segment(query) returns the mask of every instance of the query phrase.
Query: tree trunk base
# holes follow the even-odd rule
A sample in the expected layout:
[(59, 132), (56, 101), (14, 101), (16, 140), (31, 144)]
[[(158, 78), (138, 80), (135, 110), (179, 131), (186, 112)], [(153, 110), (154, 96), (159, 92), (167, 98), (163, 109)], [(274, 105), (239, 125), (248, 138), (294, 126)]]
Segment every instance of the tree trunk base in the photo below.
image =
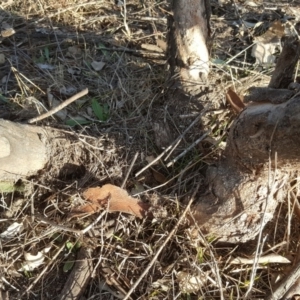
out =
[(217, 167), (209, 167), (207, 174), (207, 182), (210, 183), (208, 188), (210, 192), (202, 197), (194, 207), (193, 214), (195, 220), (204, 233), (222, 242), (237, 243), (245, 242), (254, 238), (268, 221), (272, 219), (278, 203), (286, 197), (287, 189), (286, 183), (289, 181), (290, 175), (288, 171), (280, 170), (269, 171), (267, 163), (259, 172), (255, 173), (245, 172), (245, 166), (238, 167), (233, 163), (224, 158)]

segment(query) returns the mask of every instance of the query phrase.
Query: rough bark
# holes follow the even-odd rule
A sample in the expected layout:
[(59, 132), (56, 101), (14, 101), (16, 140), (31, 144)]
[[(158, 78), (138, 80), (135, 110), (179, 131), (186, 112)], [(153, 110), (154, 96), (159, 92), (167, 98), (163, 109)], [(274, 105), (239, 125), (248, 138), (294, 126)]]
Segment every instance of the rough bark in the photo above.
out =
[[(264, 225), (272, 218), (278, 203), (285, 199), (290, 175), (293, 171), (299, 169), (300, 163), (299, 151), (300, 143), (300, 95), (295, 91), (291, 93), (287, 90), (280, 90), (281, 98), (277, 96), (268, 103), (268, 97), (264, 100), (257, 94), (260, 89), (254, 88), (252, 95), (248, 95), (248, 100), (259, 99), (257, 103), (253, 103), (241, 112), (231, 127), (224, 155), (216, 167), (209, 167), (207, 174), (207, 182), (209, 182), (209, 194), (202, 197), (194, 208), (195, 218), (205, 232), (218, 237), (221, 241), (234, 242), (244, 242), (255, 237)], [(270, 86), (280, 87), (286, 89), (291, 82), (287, 79), (285, 67), (289, 67), (290, 78), (292, 78), (291, 66), (295, 66), (295, 56), (290, 55), (291, 47), (294, 53), (299, 53), (299, 43), (295, 46), (295, 40), (289, 38), (284, 47), (274, 74), (275, 78), (271, 80)], [(277, 78), (286, 78), (283, 82)]]
[(210, 6), (209, 1), (187, 0), (174, 0), (172, 4), (174, 15), (170, 25), (170, 56), (177, 59), (172, 60), (171, 67), (173, 70), (177, 69), (180, 74), (180, 79), (183, 86), (188, 89), (192, 85), (196, 85), (204, 81), (209, 71), (209, 51), (207, 46), (210, 36), (209, 17), (210, 19)]
[(269, 84), (269, 88), (286, 88), (289, 83), (293, 81), (293, 72), (297, 63), (299, 59), (300, 53), (300, 49), (299, 44), (300, 42), (298, 36), (293, 36), (284, 38), (284, 46), (282, 50), (282, 53), (279, 58), (277, 62), (276, 67)]
[[(201, 196), (194, 208), (194, 217), (204, 232), (218, 238), (222, 241), (237, 243), (246, 241), (254, 238), (267, 222), (271, 220), (278, 203), (285, 199), (287, 185), (291, 172), (298, 169), (300, 165), (299, 149), (300, 145), (300, 97), (297, 90), (293, 91), (287, 89), (293, 78), (293, 71), (300, 54), (299, 41), (291, 36), (285, 39), (284, 46), (268, 90), (253, 89), (254, 94), (245, 96), (247, 101), (255, 99), (258, 103), (252, 103), (240, 113), (231, 128), (224, 154), (215, 167), (209, 166), (207, 173), (207, 183), (209, 192)], [(199, 82), (199, 65), (203, 66), (202, 73), (208, 74), (208, 53), (205, 49), (209, 35), (208, 12), (205, 1), (179, 1), (173, 3), (174, 16), (173, 33), (177, 51), (175, 62), (180, 71), (181, 83), (191, 80)], [(200, 56), (195, 55), (194, 44), (198, 42), (198, 50), (203, 54), (202, 59), (193, 59)], [(280, 92), (276, 93), (276, 88), (281, 88)], [(185, 91), (189, 91), (184, 85)], [(264, 97), (263, 92), (268, 95)]]
[[(224, 155), (216, 167), (209, 167), (207, 174), (210, 193), (202, 197), (194, 209), (196, 219), (205, 232), (220, 237), (220, 240), (231, 242), (244, 242), (255, 237), (262, 225), (271, 220), (278, 203), (285, 199), (287, 184), (290, 172), (298, 168), (300, 163), (299, 153), (300, 141), (300, 96), (297, 96), (287, 102), (279, 105), (265, 103), (248, 107), (238, 117), (232, 126), (229, 135), (226, 149)], [(268, 167), (271, 162), (271, 168)]]

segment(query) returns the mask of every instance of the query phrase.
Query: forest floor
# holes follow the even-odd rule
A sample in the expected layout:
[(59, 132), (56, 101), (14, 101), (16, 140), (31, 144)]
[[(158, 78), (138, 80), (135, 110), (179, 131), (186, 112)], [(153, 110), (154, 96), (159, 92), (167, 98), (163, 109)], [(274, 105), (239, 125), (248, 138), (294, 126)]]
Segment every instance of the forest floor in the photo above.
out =
[[(62, 299), (62, 292), (82, 249), (86, 250), (85, 259), (90, 261), (91, 275), (87, 285), (82, 290), (81, 299), (219, 299), (239, 299), (251, 291), (251, 299), (262, 299), (288, 270), (297, 253), (300, 234), (298, 222), (289, 209), (289, 202), (281, 203), (274, 219), (264, 228), (261, 252), (257, 253), (257, 241), (236, 245), (218, 244), (215, 237), (204, 237), (189, 225), (187, 218), (178, 223), (187, 203), (196, 191), (195, 199), (209, 187), (204, 180), (206, 167), (216, 162), (224, 150), (229, 129), (237, 114), (225, 99), (228, 87), (241, 91), (253, 85), (268, 85), (275, 63), (261, 65), (251, 54), (254, 36), (262, 35), (277, 20), (288, 22), (300, 13), (283, 1), (281, 5), (254, 1), (212, 1), (211, 27), (213, 36), (211, 51), (211, 73), (198, 95), (186, 95), (170, 76), (167, 58), (167, 41), (168, 19), (173, 15), (167, 1), (119, 0), (86, 1), (72, 0), (8, 0), (0, 2), (1, 39), (0, 48), (0, 118), (22, 123), (42, 113), (88, 87), (89, 93), (52, 116), (34, 124), (39, 126), (52, 127), (63, 132), (71, 132), (74, 137), (73, 143), (84, 143), (89, 156), (84, 157), (71, 153), (73, 163), (69, 165), (55, 178), (44, 174), (20, 181), (11, 189), (1, 186), (0, 229), (0, 284), (3, 299)], [(124, 213), (106, 213), (84, 236), (63, 228), (79, 230), (94, 222), (99, 214), (90, 214), (84, 217), (67, 219), (69, 212), (82, 201), (81, 196), (86, 188), (111, 184), (126, 189), (131, 195), (162, 209), (160, 216), (139, 219)], [(268, 259), (254, 267), (255, 254)], [(166, 155), (149, 166), (164, 150)], [(167, 237), (171, 239), (162, 247)], [(210, 133), (203, 138), (208, 129)]]

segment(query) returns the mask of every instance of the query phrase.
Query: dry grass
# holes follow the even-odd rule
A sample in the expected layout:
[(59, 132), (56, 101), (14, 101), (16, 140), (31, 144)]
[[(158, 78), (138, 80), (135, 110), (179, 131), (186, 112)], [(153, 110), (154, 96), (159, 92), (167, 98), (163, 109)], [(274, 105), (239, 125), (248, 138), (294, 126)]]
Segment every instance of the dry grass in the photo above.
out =
[[(226, 60), (241, 51), (241, 55), (225, 66), (215, 63), (208, 88), (199, 99), (174, 94), (168, 83), (169, 76), (164, 52), (144, 50), (142, 44), (160, 45), (166, 39), (168, 8), (166, 1), (126, 1), (126, 11), (122, 1), (101, 1), (51, 0), (0, 2), (0, 19), (13, 26), (17, 33), (11, 37), (3, 40), (0, 49), (7, 61), (0, 67), (1, 91), (0, 107), (4, 109), (0, 116), (17, 121), (24, 121), (51, 108), (48, 102), (49, 92), (61, 101), (87, 87), (90, 95), (68, 106), (62, 119), (56, 116), (43, 121), (39, 125), (49, 125), (63, 131), (72, 131), (78, 142), (85, 146), (88, 159), (81, 169), (82, 158), (78, 157), (78, 168), (69, 170), (58, 178), (47, 176), (20, 183), (19, 190), (12, 186), (13, 192), (3, 192), (1, 196), (1, 233), (15, 221), (24, 227), (15, 237), (0, 239), (0, 264), (2, 295), (10, 299), (58, 299), (70, 271), (68, 265), (75, 260), (79, 247), (90, 249), (94, 275), (84, 293), (85, 299), (122, 299), (141, 275), (176, 224), (184, 209), (182, 202), (187, 202), (203, 177), (204, 168), (217, 160), (225, 143), (228, 130), (234, 117), (224, 101), (224, 87), (234, 84), (238, 89), (246, 82), (263, 78), (262, 73), (251, 66), (248, 56), (243, 56), (245, 45), (229, 33), (221, 33), (229, 28), (225, 21), (217, 18), (212, 19), (217, 35), (213, 54), (214, 58)], [(252, 257), (257, 249), (256, 241), (236, 246), (214, 244), (214, 239), (201, 236), (184, 220), (131, 295), (131, 299), (240, 299), (253, 283), (251, 299), (262, 298), (276, 277), (284, 268), (277, 264), (260, 265), (251, 283), (252, 265), (233, 265), (229, 262), (236, 256)], [(138, 156), (124, 187), (144, 200), (164, 206), (163, 215), (153, 220), (138, 220), (123, 214), (105, 214), (95, 227), (83, 236), (78, 231), (93, 222), (93, 217), (66, 221), (66, 215), (73, 206), (81, 203), (80, 192), (86, 187), (113, 183), (120, 187), (136, 152)], [(287, 204), (282, 204), (275, 221), (267, 226), (263, 238), (264, 243), (261, 254), (275, 253), (291, 258), (297, 253), (299, 234), (297, 222), (287, 210)], [(166, 161), (162, 159), (138, 176), (133, 176), (180, 136), (202, 110), (202, 104), (211, 109), (183, 137)], [(45, 255), (45, 263), (31, 271), (24, 271), (24, 253), (36, 254), (48, 247), (51, 249)], [(207, 128), (211, 129), (209, 137), (195, 146), (168, 169), (167, 164), (206, 132)], [(103, 69), (96, 71), (91, 64), (96, 61), (104, 63)], [(102, 115), (96, 115), (93, 100), (98, 102)], [(194, 286), (186, 283), (190, 277), (195, 281)], [(47, 215), (47, 221), (40, 219), (36, 215)], [(233, 11), (229, 9), (224, 14), (229, 16)], [(263, 75), (269, 77), (270, 69)]]

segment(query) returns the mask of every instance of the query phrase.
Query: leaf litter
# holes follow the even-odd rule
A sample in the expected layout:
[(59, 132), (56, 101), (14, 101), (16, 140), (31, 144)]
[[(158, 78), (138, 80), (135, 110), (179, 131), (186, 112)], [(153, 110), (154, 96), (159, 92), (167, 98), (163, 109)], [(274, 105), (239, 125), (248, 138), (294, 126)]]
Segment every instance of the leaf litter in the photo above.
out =
[[(250, 46), (254, 32), (262, 25), (269, 27), (276, 22), (275, 12), (250, 2), (238, 6), (239, 15), (233, 4), (225, 1), (212, 1), (213, 16), (212, 23), (216, 32), (212, 59), (216, 61), (211, 74), (209, 92), (199, 100), (175, 93), (170, 98), (166, 92), (169, 88), (166, 84), (169, 75), (165, 67), (166, 20), (170, 12), (166, 1), (129, 1), (116, 4), (112, 1), (90, 1), (82, 3), (76, 0), (58, 1), (46, 0), (28, 5), (18, 0), (3, 4), (5, 22), (10, 25), (3, 29), (0, 46), (2, 55), (0, 97), (6, 100), (1, 102), (0, 117), (7, 114), (17, 122), (36, 116), (42, 106), (50, 110), (45, 95), (48, 87), (60, 102), (88, 86), (89, 90), (88, 100), (74, 102), (66, 108), (67, 117), (63, 120), (47, 118), (41, 125), (60, 128), (62, 135), (69, 130), (73, 139), (63, 146), (74, 150), (69, 158), (56, 154), (55, 159), (65, 161), (65, 169), (31, 179), (24, 191), (2, 192), (1, 223), (1, 252), (2, 291), (9, 294), (9, 299), (56, 299), (66, 285), (66, 278), (80, 261), (75, 250), (69, 258), (66, 243), (74, 245), (80, 240), (83, 248), (92, 252), (91, 258), (85, 257), (84, 261), (92, 262), (92, 276), (88, 288), (82, 291), (86, 300), (100, 294), (103, 299), (127, 293), (160, 248), (168, 232), (172, 231), (184, 208), (183, 203), (202, 179), (205, 167), (219, 159), (221, 151), (218, 146), (226, 142), (226, 134), (234, 117), (225, 100), (228, 87), (236, 87), (235, 92), (248, 85), (263, 85), (270, 77), (276, 52), (268, 48), (272, 38), (261, 35), (262, 52), (251, 56)], [(226, 298), (237, 298), (243, 294), (249, 281), (248, 268), (241, 269), (229, 263), (235, 258), (252, 257), (256, 248), (255, 242), (236, 246), (214, 244), (214, 237), (202, 237), (198, 229), (191, 227), (186, 219), (179, 227), (135, 290), (132, 299), (164, 299), (200, 297), (206, 299), (219, 297), (222, 290)], [(287, 252), (294, 255), (297, 251), (299, 237), (298, 222), (293, 218), (290, 225), (293, 230), (288, 234), (285, 227), (287, 205), (282, 203), (282, 210), (275, 221), (277, 226), (268, 226), (269, 238), (263, 250), (278, 254), (261, 269), (254, 284), (256, 297), (263, 297), (275, 274), (282, 272), (279, 257), (283, 262)], [(168, 212), (152, 219), (135, 218), (142, 215), (126, 204), (125, 213), (107, 212), (115, 192), (122, 194), (122, 202), (162, 207)], [(181, 137), (173, 146), (169, 158), (156, 159), (166, 146), (158, 137), (153, 127), (154, 122), (161, 124), (159, 131), (168, 133), (168, 144)], [(165, 165), (203, 135), (202, 125), (212, 128), (211, 134), (169, 168)], [(212, 111), (201, 118), (186, 133), (182, 135), (201, 111), (200, 107), (208, 102)], [(69, 213), (76, 209), (89, 210), (85, 216), (67, 220)], [(21, 198), (25, 200), (11, 216), (6, 213)], [(97, 196), (89, 203), (83, 191), (97, 191)], [(293, 13), (288, 8), (281, 7), (281, 19)], [(99, 188), (107, 185), (111, 186), (108, 192), (99, 197)], [(129, 168), (131, 159), (138, 151), (139, 155), (134, 167)], [(154, 165), (134, 176), (152, 160)], [(241, 109), (242, 103), (233, 100), (231, 105)], [(120, 188), (127, 172), (125, 189)], [(22, 264), (27, 268), (26, 272), (19, 271)], [(126, 191), (139, 194), (132, 198)], [(90, 228), (84, 235), (80, 234), (84, 228)], [(99, 199), (104, 204), (100, 213)], [(128, 10), (124, 19), (124, 4)], [(13, 77), (11, 66), (17, 69)], [(33, 96), (37, 101), (28, 101)]]

